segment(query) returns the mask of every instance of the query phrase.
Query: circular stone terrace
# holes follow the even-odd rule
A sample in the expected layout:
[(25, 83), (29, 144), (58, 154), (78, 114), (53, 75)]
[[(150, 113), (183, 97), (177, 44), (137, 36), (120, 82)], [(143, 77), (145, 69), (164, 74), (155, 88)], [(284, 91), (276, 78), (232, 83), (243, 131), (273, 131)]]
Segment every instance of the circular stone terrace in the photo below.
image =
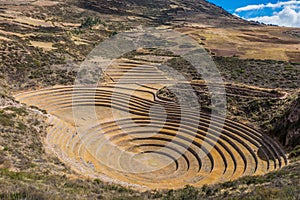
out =
[[(95, 87), (84, 86), (75, 88), (71, 86), (60, 86), (22, 93), (15, 96), (18, 101), (46, 110), (49, 114), (48, 122), (52, 125), (48, 129), (48, 134), (45, 142), (47, 148), (56, 153), (59, 158), (77, 172), (90, 178), (99, 178), (106, 181), (133, 187), (139, 189), (170, 189), (181, 188), (187, 185), (200, 186), (233, 180), (246, 175), (257, 175), (281, 168), (288, 163), (285, 153), (278, 144), (269, 137), (261, 132), (238, 122), (216, 116), (212, 118), (210, 113), (202, 112), (198, 113), (192, 109), (158, 97), (157, 91), (168, 84), (168, 78), (154, 63), (138, 60), (119, 59), (116, 63), (110, 66), (106, 72), (110, 80)], [(253, 95), (257, 98), (282, 98), (268, 91), (255, 88), (240, 87), (228, 84), (225, 89), (229, 95)], [(205, 88), (205, 83), (192, 83), (199, 90)], [(153, 84), (135, 84), (141, 80), (152, 80)], [(74, 107), (78, 108), (74, 116)], [(117, 82), (122, 77), (122, 83)]]

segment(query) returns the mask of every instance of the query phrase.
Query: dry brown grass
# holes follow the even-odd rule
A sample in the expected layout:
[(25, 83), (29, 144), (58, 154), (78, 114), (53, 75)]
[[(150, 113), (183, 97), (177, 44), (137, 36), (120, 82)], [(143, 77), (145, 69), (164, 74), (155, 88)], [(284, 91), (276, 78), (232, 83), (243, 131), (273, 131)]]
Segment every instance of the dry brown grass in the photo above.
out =
[(264, 26), (262, 27), (232, 28), (201, 28), (187, 27), (175, 29), (181, 32), (185, 33), (197, 40), (213, 53), (218, 56), (238, 56), (244, 59), (250, 58), (257, 59), (266, 59), (290, 61), (300, 62), (300, 45), (299, 38), (291, 36), (288, 32), (298, 28), (269, 27)]

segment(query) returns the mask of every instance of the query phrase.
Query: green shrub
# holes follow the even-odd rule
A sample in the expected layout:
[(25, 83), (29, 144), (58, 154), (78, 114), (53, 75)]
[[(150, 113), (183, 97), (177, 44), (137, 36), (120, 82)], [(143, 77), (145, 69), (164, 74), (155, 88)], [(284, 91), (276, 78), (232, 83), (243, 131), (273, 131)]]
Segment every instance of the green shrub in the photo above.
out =
[(199, 193), (197, 189), (191, 186), (187, 185), (184, 189), (180, 190), (179, 199), (184, 200), (197, 200), (198, 198), (197, 199), (198, 193)]
[(103, 182), (99, 179), (94, 179), (94, 182), (99, 185)]
[(28, 114), (27, 110), (26, 109), (21, 107), (22, 108), (12, 107), (7, 107), (9, 108), (5, 108), (5, 110), (9, 110), (14, 112), (18, 115), (23, 116)]
[(90, 17), (85, 18), (82, 22), (80, 28), (90, 28), (96, 25), (101, 24), (106, 24), (103, 22), (98, 18), (94, 18), (89, 16)]
[(14, 124), (13, 117), (15, 117), (14, 114), (7, 114), (2, 111), (0, 111), (0, 125), (5, 126), (13, 126)]
[(27, 127), (24, 123), (20, 122), (17, 123), (17, 128), (23, 132), (25, 131)]
[(300, 157), (300, 145), (299, 145), (295, 147), (291, 152), (289, 156), (289, 158), (296, 158)]

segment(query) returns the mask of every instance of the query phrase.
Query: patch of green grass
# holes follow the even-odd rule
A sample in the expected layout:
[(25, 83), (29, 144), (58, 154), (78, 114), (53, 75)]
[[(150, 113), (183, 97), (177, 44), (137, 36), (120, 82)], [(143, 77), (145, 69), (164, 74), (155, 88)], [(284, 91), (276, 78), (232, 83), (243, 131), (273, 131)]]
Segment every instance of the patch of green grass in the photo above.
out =
[(243, 199), (248, 200), (272, 200), (276, 199), (281, 200), (295, 200), (299, 199), (299, 188), (298, 188), (294, 186), (287, 186), (282, 188), (277, 188), (259, 187), (255, 188), (255, 190), (248, 195), (244, 197), (243, 198)]
[(22, 122), (17, 122), (17, 129), (18, 129), (23, 132), (25, 132), (25, 131), (27, 128), (27, 126)]
[(194, 187), (190, 186), (191, 185), (187, 185), (182, 189), (180, 189), (176, 191), (172, 190), (168, 191), (166, 196), (163, 198), (166, 200), (196, 200), (200, 198), (198, 198), (199, 190)]
[(300, 160), (300, 145), (296, 146), (290, 153), (289, 158), (291, 159), (295, 158), (299, 158)]
[(28, 114), (27, 110), (26, 109), (26, 108), (19, 107), (21, 108), (13, 107), (8, 107), (6, 108), (5, 109), (5, 110), (9, 110), (14, 112), (18, 115), (23, 116)]
[(87, 17), (81, 22), (81, 24), (80, 28), (91, 28), (96, 25), (101, 24), (105, 25), (105, 24), (101, 19), (94, 17), (89, 17), (91, 16)]
[(27, 197), (26, 193), (14, 192), (10, 193), (3, 193), (1, 194), (0, 192), (0, 199), (10, 200), (14, 200), (27, 199), (26, 197)]
[(15, 180), (39, 180), (40, 178), (40, 176), (36, 174), (32, 173), (22, 172), (17, 172), (9, 171), (11, 170), (4, 168), (6, 169), (0, 169), (0, 173), (1, 177), (5, 177)]
[(9, 149), (6, 145), (3, 149), (3, 151), (8, 151)]
[[(46, 194), (46, 193), (42, 191), (38, 191), (36, 188), (29, 186), (28, 186), (25, 188), (17, 189), (16, 191), (14, 190), (9, 191), (0, 193), (0, 199), (11, 200), (24, 200), (22, 199), (31, 200), (39, 200), (54, 199), (53, 196), (53, 195)], [(52, 198), (49, 197), (51, 196)]]
[(13, 114), (9, 114), (5, 113), (2, 109), (2, 111), (0, 111), (0, 125), (5, 126), (10, 126), (10, 127), (14, 125), (13, 117), (14, 119), (15, 115)]

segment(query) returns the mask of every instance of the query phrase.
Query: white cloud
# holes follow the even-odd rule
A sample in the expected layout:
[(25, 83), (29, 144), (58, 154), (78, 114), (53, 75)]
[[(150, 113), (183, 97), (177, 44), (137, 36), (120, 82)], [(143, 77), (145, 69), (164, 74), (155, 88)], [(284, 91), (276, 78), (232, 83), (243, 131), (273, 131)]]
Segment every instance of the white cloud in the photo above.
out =
[(240, 17), (237, 13), (233, 13), (234, 16), (239, 17)]
[(252, 5), (248, 5), (244, 7), (238, 8), (234, 11), (237, 12), (248, 11), (253, 10), (257, 10), (267, 8), (274, 8), (272, 9), (279, 8), (285, 6), (296, 5), (300, 5), (300, 1), (294, 0), (289, 0), (291, 1), (283, 2), (278, 2), (274, 4), (272, 3), (264, 4)]
[[(253, 11), (256, 10), (261, 10), (267, 8), (271, 8), (275, 10), (270, 16), (256, 16), (245, 18), (246, 20), (250, 20), (262, 22), (268, 24), (272, 24), (281, 26), (294, 27), (300, 27), (300, 1), (298, 0), (289, 0), (291, 1), (283, 2), (279, 2), (275, 4), (270, 3), (266, 4), (250, 5), (240, 8), (236, 9), (237, 14), (238, 13), (242, 12), (247, 14), (247, 12), (251, 12), (253, 16)], [(246, 16), (248, 15), (243, 15)]]
[(297, 12), (297, 8), (289, 6), (288, 6), (279, 12), (275, 12), (272, 16), (266, 16), (251, 18), (247, 20), (250, 20), (262, 22), (268, 24), (274, 24), (282, 26), (293, 27), (300, 27), (300, 11)]
[(263, 4), (259, 4), (257, 5), (248, 5), (244, 7), (238, 8), (234, 11), (236, 12), (240, 12), (244, 11), (257, 10), (262, 9), (266, 7), (267, 6)]

